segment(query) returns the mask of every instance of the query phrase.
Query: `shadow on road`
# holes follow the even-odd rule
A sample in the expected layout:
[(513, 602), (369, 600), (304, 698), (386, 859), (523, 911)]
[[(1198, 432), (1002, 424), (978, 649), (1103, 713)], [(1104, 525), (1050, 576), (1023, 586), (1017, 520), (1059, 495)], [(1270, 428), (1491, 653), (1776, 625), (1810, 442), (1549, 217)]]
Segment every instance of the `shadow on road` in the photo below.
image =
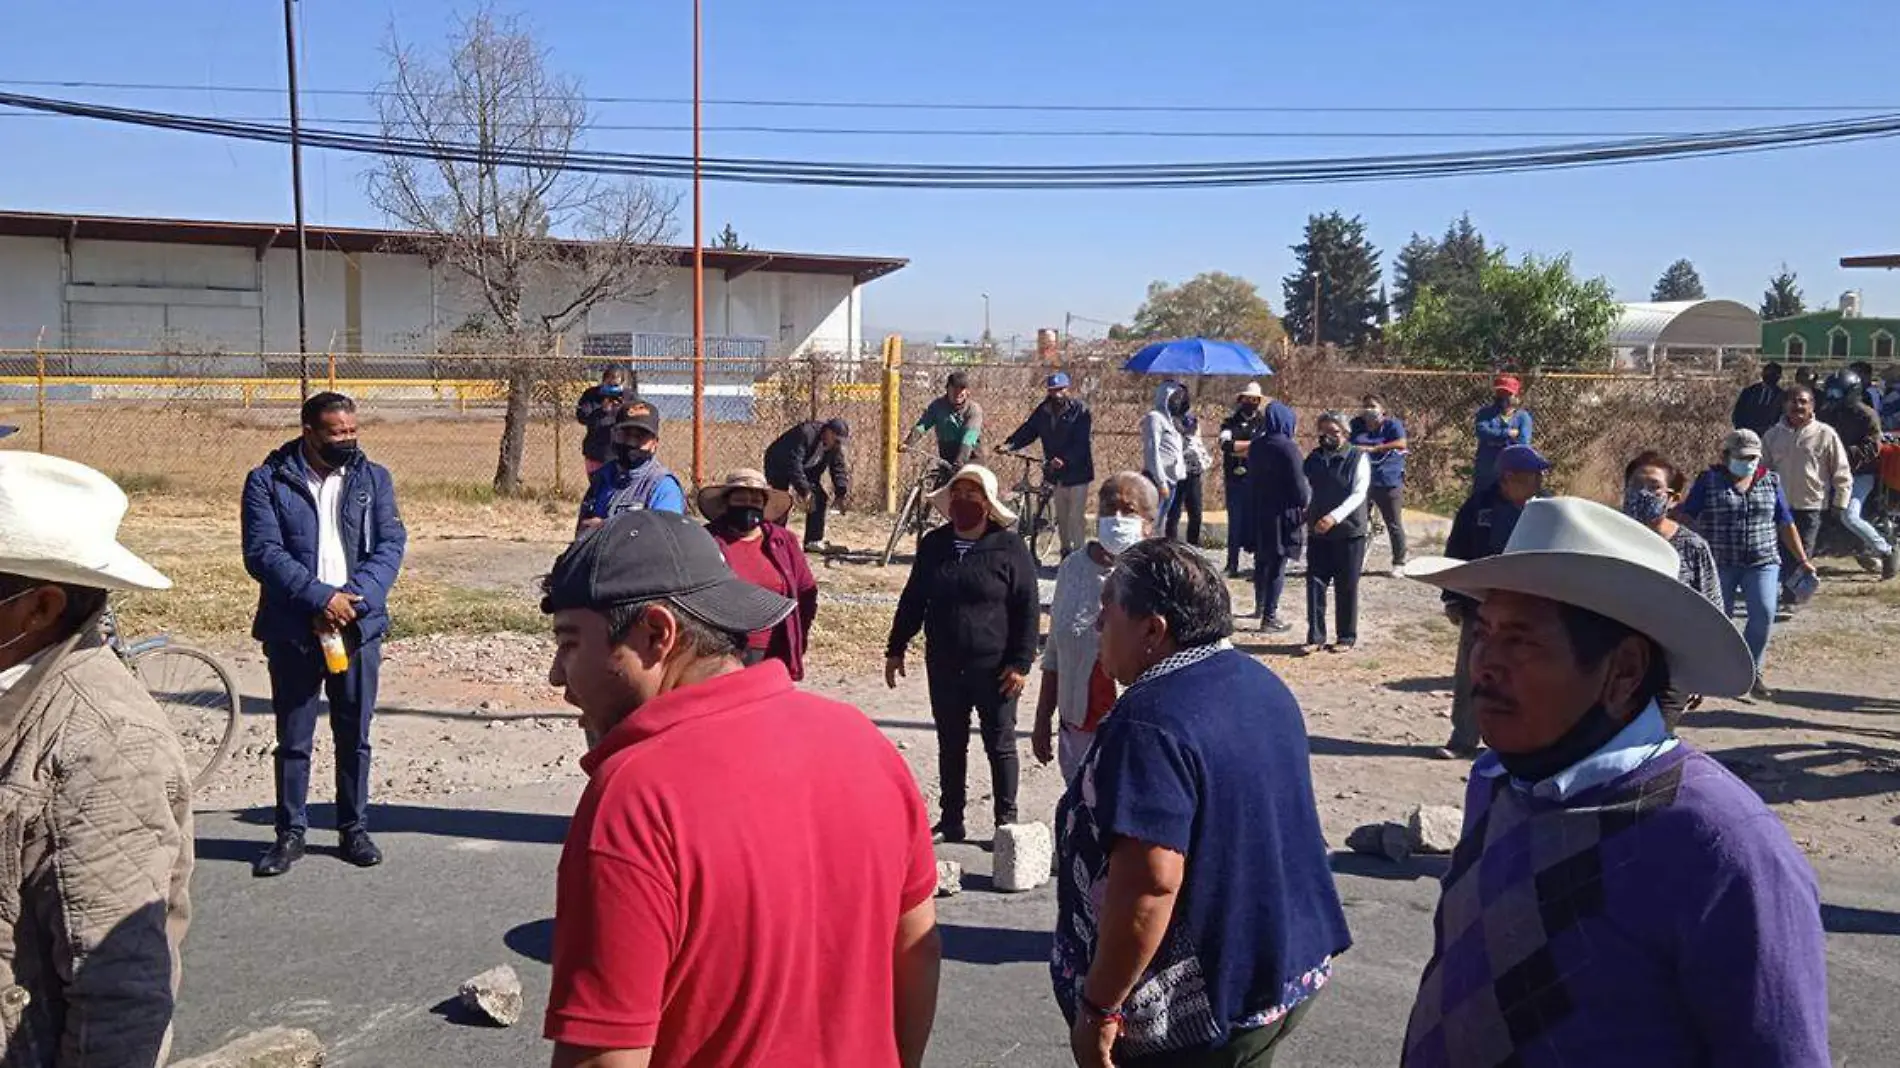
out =
[(1421, 879), (1441, 879), (1450, 866), (1449, 856), (1427, 855), (1413, 855), (1402, 862), (1340, 850), (1330, 854), (1330, 868), (1337, 875), (1350, 875), (1389, 881), (1411, 881)]
[(1819, 691), (1777, 690), (1774, 703), (1800, 708), (1839, 713), (1900, 714), (1900, 700), (1886, 697), (1874, 697), (1851, 694)]
[(531, 960), (546, 964), (552, 964), (554, 919), (547, 918), (521, 924), (509, 930), (503, 937), (504, 945), (514, 952)]
[(1827, 740), (1709, 750), (1709, 754), (1744, 780), (1769, 803), (1784, 803), (1796, 800), (1812, 802), (1885, 794), (1900, 790), (1900, 755), (1890, 749), (1841, 740)]
[(1412, 677), (1384, 683), (1384, 688), (1391, 691), (1404, 693), (1425, 694), (1452, 690), (1455, 680), (1450, 676)]
[(1900, 936), (1900, 913), (1827, 904), (1821, 905), (1821, 913), (1825, 930), (1837, 934), (1860, 934)]
[(463, 1003), (458, 995), (447, 998), (430, 1009), (431, 1014), (443, 1018), (450, 1024), (472, 1028), (500, 1030), (502, 1026), (481, 1013), (472, 1010)]
[(1716, 708), (1692, 712), (1685, 716), (1682, 726), (1694, 728), (1755, 729), (1783, 729), (1795, 731), (1808, 731), (1838, 735), (1845, 734), (1885, 741), (1900, 742), (1900, 729), (1846, 725), (1824, 724), (1740, 708)]
[(1306, 648), (1302, 643), (1282, 641), (1276, 642), (1257, 638), (1252, 641), (1241, 640), (1237, 634), (1233, 640), (1234, 648), (1250, 655), (1273, 655), (1292, 656), (1300, 654)]
[[(508, 721), (553, 720), (572, 722), (577, 713), (570, 711), (518, 712), (480, 712), (473, 710), (420, 709), (380, 706), (375, 709), (375, 716), (393, 716), (462, 721)], [(247, 695), (240, 698), (240, 716), (270, 718), (274, 715), (270, 698)]]
[(943, 959), (973, 964), (992, 965), (1016, 963), (1046, 963), (1051, 958), (1052, 936), (1050, 932), (943, 924), (938, 927), (943, 940)]
[[(378, 834), (420, 834), (448, 837), (534, 844), (561, 844), (565, 839), (569, 819), (567, 815), (474, 809), (455, 809), (396, 804), (375, 804), (371, 810), (372, 831)], [(240, 811), (237, 816), (240, 822), (252, 825), (271, 825), (274, 821), (274, 810), (267, 805)], [(309, 807), (312, 830), (334, 826), (334, 805), (314, 804)]]
[[(880, 718), (872, 718), (873, 724), (883, 729), (890, 730), (936, 732), (936, 727), (931, 720), (915, 720)], [(1016, 732), (1019, 739), (1031, 738), (1032, 732), (1020, 729)], [(976, 734), (976, 729), (973, 725), (972, 732)]]
[(1401, 757), (1434, 758), (1439, 751), (1438, 747), (1427, 744), (1404, 745), (1353, 739), (1340, 739), (1319, 735), (1310, 735), (1309, 740), (1309, 750), (1312, 755), (1321, 756), (1364, 757)]

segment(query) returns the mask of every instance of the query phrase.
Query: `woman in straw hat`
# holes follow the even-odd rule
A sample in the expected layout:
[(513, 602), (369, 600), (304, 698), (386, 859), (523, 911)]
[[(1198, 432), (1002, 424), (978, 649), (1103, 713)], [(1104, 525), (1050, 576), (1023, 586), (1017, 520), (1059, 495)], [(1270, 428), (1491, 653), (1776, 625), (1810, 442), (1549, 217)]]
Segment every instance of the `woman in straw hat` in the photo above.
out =
[(739, 468), (697, 494), (698, 507), (729, 565), (740, 578), (795, 601), (798, 608), (772, 629), (750, 633), (743, 661), (749, 666), (770, 658), (784, 663), (793, 681), (802, 679), (802, 660), (817, 607), (817, 585), (795, 534), (784, 524), (793, 504), (789, 492), (770, 487), (761, 471)]
[(1751, 651), (1720, 608), (1680, 581), (1678, 553), (1647, 526), (1602, 505), (1573, 497), (1529, 501), (1501, 554), (1467, 562), (1440, 558), (1415, 562), (1407, 575), (1477, 601), (1477, 636), (1470, 655), (1473, 705), (1488, 752), (1472, 765), (1462, 827), (1434, 920), (1435, 944), (1411, 1012), (1401, 1063), (1407, 1066), (1718, 1065), (1828, 1066), (1827, 950), (1814, 872), (1781, 823), (1753, 791), (1713, 758), (1670, 734), (1657, 701), (1670, 687), (1728, 697), (1746, 693), (1756, 677)]
[(1017, 517), (999, 499), (996, 475), (982, 465), (963, 466), (929, 501), (951, 521), (924, 536), (892, 622), (887, 649), (886, 680), (892, 689), (906, 670), (906, 647), (921, 628), (925, 636), (925, 662), (931, 710), (938, 734), (942, 814), (934, 833), (939, 841), (963, 841), (970, 719), (975, 712), (992, 775), (995, 824), (1015, 823), (1019, 765), (1016, 742), (1017, 703), (1036, 655), (1040, 617), (1036, 565), (1021, 537), (1011, 528)]

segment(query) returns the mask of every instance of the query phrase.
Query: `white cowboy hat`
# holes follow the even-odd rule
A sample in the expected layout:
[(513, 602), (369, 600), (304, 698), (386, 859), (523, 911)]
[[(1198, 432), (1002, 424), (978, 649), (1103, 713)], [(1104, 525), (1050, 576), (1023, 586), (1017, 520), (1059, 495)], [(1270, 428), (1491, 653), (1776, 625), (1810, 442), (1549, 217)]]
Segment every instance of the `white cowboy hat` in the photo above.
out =
[(755, 469), (737, 469), (728, 473), (717, 483), (700, 489), (697, 495), (698, 508), (708, 522), (717, 521), (727, 511), (727, 500), (732, 490), (749, 489), (761, 492), (765, 497), (764, 516), (767, 521), (782, 524), (791, 510), (794, 500), (789, 492), (771, 487), (762, 473)]
[(1265, 399), (1265, 395), (1259, 381), (1250, 382), (1236, 395), (1238, 399), (1246, 398)]
[(128, 506), (127, 496), (111, 479), (92, 468), (70, 460), (29, 451), (0, 452), (0, 573), (96, 589), (169, 589), (172, 581), (117, 542), (118, 529)]
[(1469, 562), (1437, 557), (1408, 562), (1407, 577), (1480, 600), (1496, 589), (1526, 594), (1580, 607), (1626, 625), (1659, 643), (1668, 658), (1673, 687), (1688, 692), (1727, 696), (1744, 695), (1755, 681), (1755, 667), (1746, 643), (1722, 610), (1679, 580), (1679, 558), (1671, 545), (1649, 528), (1603, 505), (1577, 498), (1534, 499), (1526, 505), (1502, 554)]
[(949, 516), (948, 504), (951, 487), (958, 481), (974, 481), (983, 490), (991, 517), (996, 521), (1005, 525), (1016, 523), (1017, 514), (1002, 504), (999, 497), (997, 476), (989, 468), (976, 464), (967, 464), (956, 472), (947, 483), (929, 496), (929, 502), (939, 513)]

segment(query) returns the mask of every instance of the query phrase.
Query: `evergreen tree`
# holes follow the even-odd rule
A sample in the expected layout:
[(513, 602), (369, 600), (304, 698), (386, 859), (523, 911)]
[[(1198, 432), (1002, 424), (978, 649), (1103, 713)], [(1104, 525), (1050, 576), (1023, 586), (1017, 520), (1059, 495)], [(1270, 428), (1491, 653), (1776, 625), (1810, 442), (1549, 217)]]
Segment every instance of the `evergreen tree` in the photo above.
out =
[[(1358, 216), (1348, 218), (1338, 211), (1309, 217), (1303, 242), (1292, 247), (1298, 267), (1283, 280), (1286, 331), (1300, 344), (1331, 344), (1352, 348), (1378, 336), (1382, 303), (1377, 293), (1381, 283), (1380, 254), (1366, 236), (1366, 225)], [(1319, 306), (1319, 323), (1314, 322), (1315, 288)]]
[(1668, 267), (1656, 284), (1650, 300), (1660, 302), (1689, 301), (1706, 299), (1706, 294), (1701, 280), (1692, 263), (1686, 259), (1679, 259)]
[(1479, 289), (1479, 274), (1487, 259), (1488, 243), (1465, 213), (1449, 224), (1442, 238), (1435, 241), (1414, 233), (1395, 261), (1396, 292), (1392, 308), (1402, 317), (1411, 311), (1421, 291), (1429, 287), (1442, 291), (1454, 300), (1471, 300)]
[(1394, 285), (1393, 308), (1400, 317), (1410, 314), (1420, 292), (1435, 282), (1440, 252), (1439, 244), (1414, 232), (1398, 254), (1394, 263)]
[(1806, 310), (1804, 296), (1796, 281), (1797, 277), (1784, 263), (1777, 274), (1772, 278), (1761, 302), (1759, 313), (1763, 320), (1783, 319), (1804, 314)]
[(749, 245), (742, 242), (734, 226), (729, 221), (716, 238), (713, 247), (724, 251), (746, 251), (750, 249)]

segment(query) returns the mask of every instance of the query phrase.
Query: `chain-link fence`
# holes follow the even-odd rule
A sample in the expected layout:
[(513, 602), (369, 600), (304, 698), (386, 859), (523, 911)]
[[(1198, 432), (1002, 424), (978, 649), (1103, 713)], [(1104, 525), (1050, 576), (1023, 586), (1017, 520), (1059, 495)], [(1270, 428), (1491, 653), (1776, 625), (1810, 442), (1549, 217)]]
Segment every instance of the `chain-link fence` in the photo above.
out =
[[(273, 448), (296, 435), (301, 363), (297, 355), (0, 350), (0, 421), (22, 428), (12, 442), (84, 461), (135, 487), (206, 490), (232, 487)], [(525, 401), (516, 407), (525, 431), (520, 482), (533, 493), (577, 495), (585, 482), (575, 404), (603, 366), (600, 356), (541, 357), (447, 354), (339, 354), (308, 357), (311, 389), (336, 389), (357, 399), (365, 449), (404, 485), (479, 492), (493, 481), (512, 386)], [(798, 421), (844, 417), (854, 429), (848, 453), (857, 507), (880, 507), (885, 499), (886, 410), (896, 411), (901, 435), (954, 369), (967, 372), (986, 418), (985, 452), (1000, 444), (1039, 403), (1050, 364), (1031, 362), (943, 362), (927, 349), (914, 349), (889, 379), (881, 357), (859, 354), (714, 356), (705, 363), (704, 469), (709, 478), (739, 466), (758, 467), (768, 443)], [(1528, 377), (1525, 402), (1536, 418), (1536, 445), (1558, 464), (1554, 482), (1565, 490), (1607, 497), (1626, 457), (1654, 447), (1692, 468), (1713, 457), (1745, 373), (1688, 377), (1549, 375)], [(1311, 445), (1317, 415), (1328, 407), (1355, 413), (1364, 394), (1377, 392), (1409, 431), (1408, 479), (1416, 499), (1446, 507), (1467, 487), (1473, 447), (1473, 412), (1490, 398), (1489, 375), (1354, 367), (1336, 356), (1294, 352), (1275, 357), (1277, 374), (1263, 384), (1298, 412), (1302, 446)], [(1093, 411), (1098, 472), (1140, 467), (1139, 425), (1158, 379), (1121, 372), (1126, 346), (1077, 346), (1060, 359)], [(637, 357), (615, 359), (663, 416), (662, 457), (683, 475), (693, 468), (693, 373), (690, 359)], [(1190, 380), (1202, 434), (1213, 452), (1217, 430), (1245, 379)], [(1219, 478), (1208, 479), (1208, 508), (1222, 507)], [(1017, 473), (1013, 465), (997, 461), (1006, 482)], [(890, 474), (902, 483), (911, 473), (900, 464)]]

